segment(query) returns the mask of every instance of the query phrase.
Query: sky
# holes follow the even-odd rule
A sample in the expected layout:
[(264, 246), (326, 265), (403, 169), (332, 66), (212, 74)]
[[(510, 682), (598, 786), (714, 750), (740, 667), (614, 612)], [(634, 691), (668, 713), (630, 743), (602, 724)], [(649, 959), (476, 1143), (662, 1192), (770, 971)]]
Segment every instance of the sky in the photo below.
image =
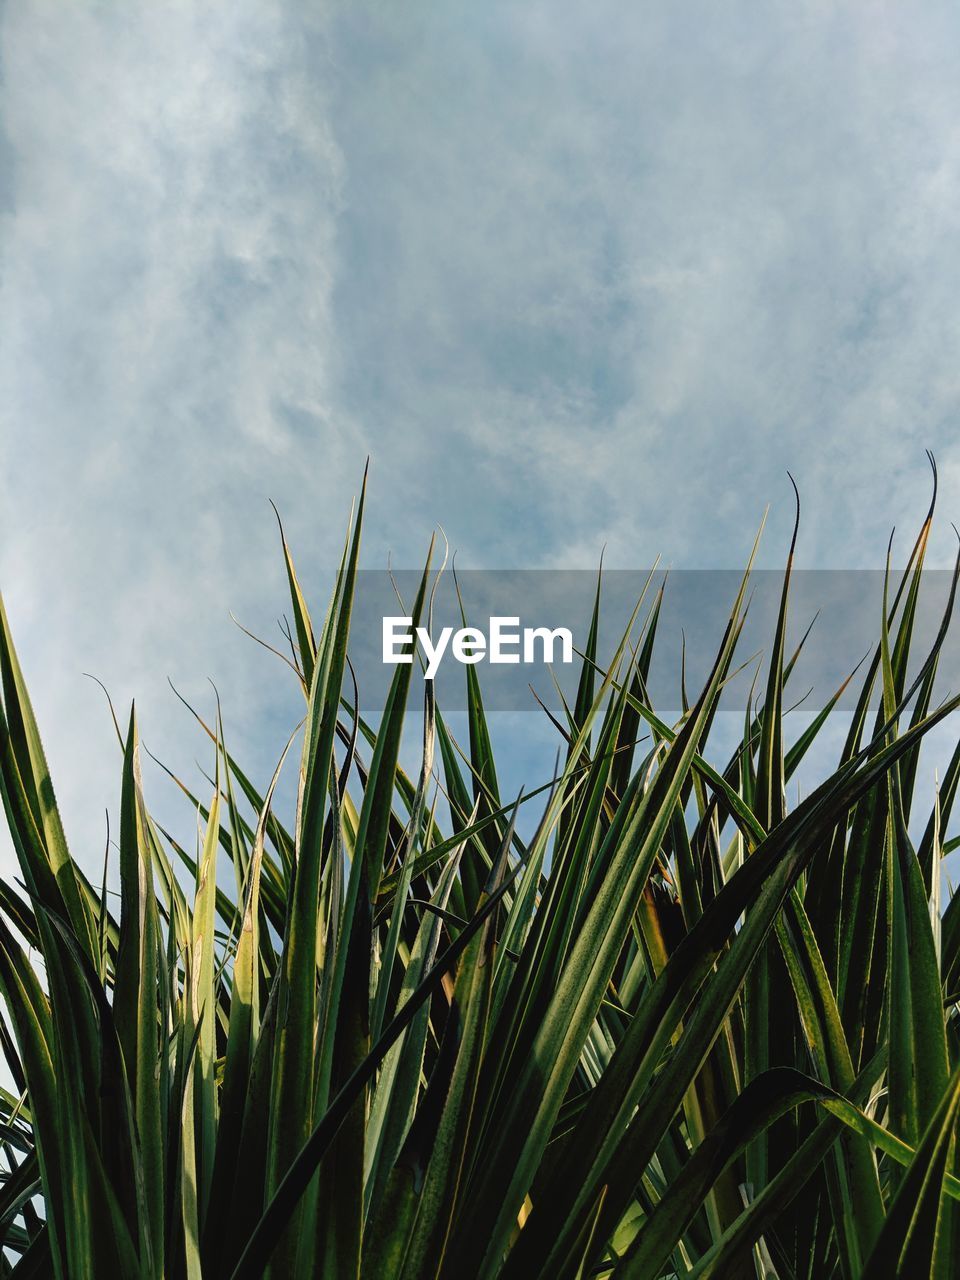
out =
[[(793, 513), (789, 469), (804, 500), (798, 563), (808, 567), (880, 567), (890, 529), (914, 530), (929, 499), (928, 447), (939, 460), (942, 499), (932, 561), (948, 563), (960, 495), (960, 253), (960, 13), (952, 3), (698, 3), (328, 3), (6, 0), (0, 21), (0, 580), (76, 852), (93, 861), (120, 766), (97, 674), (123, 711), (136, 696), (145, 744), (183, 770), (204, 747), (166, 684), (168, 676), (210, 713), (216, 681), (235, 750), (264, 782), (300, 710), (280, 665), (237, 632), (228, 613), (271, 637), (287, 601), (271, 498), (279, 507), (308, 592), (320, 611), (367, 456), (372, 460), (364, 564), (416, 566), (438, 524), (466, 567), (594, 567), (602, 549), (614, 567), (732, 568), (742, 565), (765, 507), (772, 507), (760, 562), (782, 564)], [(527, 746), (512, 747), (522, 774)]]

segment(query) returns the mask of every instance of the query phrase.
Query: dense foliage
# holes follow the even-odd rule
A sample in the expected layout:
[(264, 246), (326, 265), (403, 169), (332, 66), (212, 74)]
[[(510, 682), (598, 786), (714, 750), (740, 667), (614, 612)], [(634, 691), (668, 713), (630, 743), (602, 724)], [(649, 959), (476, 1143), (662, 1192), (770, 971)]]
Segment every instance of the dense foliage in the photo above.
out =
[[(206, 834), (194, 855), (152, 819), (142, 790), (136, 718), (124, 730), (117, 915), (103, 877), (72, 859), (5, 613), (0, 620), (0, 783), (20, 876), (0, 886), (0, 984), (7, 1014), (0, 1035), (14, 1089), (2, 1094), (1, 1274), (95, 1280), (111, 1277), (230, 1278), (569, 1280), (581, 1277), (944, 1277), (959, 1274), (954, 1136), (959, 1101), (960, 897), (940, 904), (941, 860), (960, 769), (958, 747), (929, 814), (912, 805), (934, 787), (917, 769), (921, 738), (959, 706), (957, 697), (934, 706), (934, 682), (954, 596), (931, 653), (910, 655), (932, 508), (903, 573), (890, 573), (875, 652), (861, 665), (842, 757), (814, 791), (788, 810), (788, 783), (834, 709), (839, 693), (789, 742), (783, 693), (796, 655), (786, 648), (789, 563), (762, 689), (746, 708), (742, 743), (728, 763), (707, 763), (707, 741), (743, 626), (748, 570), (704, 687), (673, 726), (659, 719), (646, 690), (662, 595), (652, 587), (613, 657), (599, 661), (595, 612), (575, 702), (551, 712), (561, 748), (555, 777), (520, 800), (496, 768), (476, 668), (465, 667), (469, 740), (460, 747), (426, 685), (421, 766), (407, 775), (399, 756), (413, 668), (399, 665), (378, 726), (360, 719), (347, 653), (363, 507), (362, 497), (322, 627), (312, 621), (285, 542), (293, 615), (292, 662), (306, 702), (296, 812), (282, 817), (271, 804), (278, 776), (260, 790), (227, 751), (220, 721), (205, 726), (217, 764), (212, 800), (191, 799)], [(434, 572), (427, 566), (411, 614), (428, 621)], [(518, 804), (544, 815), (531, 837), (517, 833)]]

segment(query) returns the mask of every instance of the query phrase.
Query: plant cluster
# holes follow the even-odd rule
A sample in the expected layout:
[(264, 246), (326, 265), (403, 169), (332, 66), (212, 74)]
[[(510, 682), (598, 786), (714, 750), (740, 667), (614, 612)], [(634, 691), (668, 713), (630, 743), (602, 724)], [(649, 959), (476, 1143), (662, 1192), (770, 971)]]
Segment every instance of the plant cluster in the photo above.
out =
[[(2, 1274), (16, 1277), (391, 1280), (654, 1280), (658, 1277), (941, 1278), (960, 1274), (954, 1135), (960, 1098), (960, 896), (941, 903), (941, 863), (960, 771), (958, 746), (929, 812), (919, 813), (921, 739), (960, 706), (957, 696), (935, 705), (934, 686), (957, 585), (930, 653), (911, 653), (932, 508), (902, 574), (889, 571), (875, 650), (861, 666), (842, 755), (811, 794), (788, 807), (788, 784), (836, 707), (840, 691), (790, 740), (784, 693), (798, 656), (786, 644), (791, 555), (762, 688), (750, 694), (740, 745), (729, 761), (708, 762), (708, 736), (734, 665), (748, 598), (749, 567), (703, 687), (672, 725), (658, 716), (646, 689), (664, 586), (651, 585), (612, 657), (598, 655), (600, 584), (574, 702), (550, 712), (560, 747), (554, 778), (518, 799), (497, 770), (476, 666), (464, 667), (469, 741), (457, 742), (425, 682), (420, 769), (400, 764), (413, 667), (398, 665), (378, 724), (362, 718), (347, 653), (364, 505), (361, 497), (322, 626), (314, 624), (284, 540), (293, 615), (291, 663), (306, 699), (295, 813), (283, 816), (273, 806), (280, 769), (259, 789), (228, 751), (219, 716), (205, 728), (216, 760), (210, 800), (189, 794), (203, 833), (194, 852), (153, 820), (143, 792), (136, 715), (123, 731), (118, 900), (70, 854), (7, 617), (0, 614), (0, 787), (20, 875), (0, 885), (0, 1043), (13, 1084), (0, 1098)], [(429, 628), (434, 574), (428, 562), (408, 616)]]

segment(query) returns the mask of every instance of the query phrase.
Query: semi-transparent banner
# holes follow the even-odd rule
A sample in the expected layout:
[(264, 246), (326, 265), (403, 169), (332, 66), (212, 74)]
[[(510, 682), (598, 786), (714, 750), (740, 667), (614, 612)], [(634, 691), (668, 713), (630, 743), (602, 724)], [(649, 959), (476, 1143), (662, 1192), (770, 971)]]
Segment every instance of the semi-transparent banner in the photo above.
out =
[[(572, 705), (588, 640), (597, 585), (597, 572), (576, 570), (472, 570), (443, 573), (436, 582), (431, 621), (425, 606), (417, 636), (411, 619), (420, 578), (419, 571), (365, 571), (358, 575), (349, 652), (365, 708), (381, 704), (399, 662), (410, 657), (414, 636), (417, 642), (413, 664), (414, 697), (428, 670), (441, 708), (463, 706), (466, 664), (475, 665), (487, 711), (536, 710), (535, 692), (553, 707), (559, 706), (556, 685)], [(647, 684), (651, 704), (666, 713), (680, 711), (682, 674), (689, 698), (695, 697), (719, 648), (742, 580), (742, 572), (721, 570), (609, 570), (602, 574), (597, 651), (598, 666), (607, 669), (628, 627), (632, 648), (642, 642), (654, 610), (659, 610)], [(790, 696), (813, 711), (829, 699), (862, 660), (872, 658), (880, 638), (885, 573), (878, 570), (796, 570), (791, 578), (786, 649), (788, 660), (807, 634), (789, 681)], [(783, 571), (758, 570), (750, 576), (744, 621), (723, 703), (728, 710), (744, 708), (759, 667), (762, 678), (774, 639), (783, 583)], [(910, 649), (910, 670), (915, 672), (935, 641), (949, 597), (952, 574), (932, 569), (922, 574)], [(936, 697), (960, 688), (960, 634), (951, 630), (940, 654)], [(890, 627), (893, 645), (910, 589), (904, 591)], [(889, 581), (889, 609), (893, 609), (902, 574), (895, 571)], [(839, 706), (851, 705), (861, 681), (855, 680)]]

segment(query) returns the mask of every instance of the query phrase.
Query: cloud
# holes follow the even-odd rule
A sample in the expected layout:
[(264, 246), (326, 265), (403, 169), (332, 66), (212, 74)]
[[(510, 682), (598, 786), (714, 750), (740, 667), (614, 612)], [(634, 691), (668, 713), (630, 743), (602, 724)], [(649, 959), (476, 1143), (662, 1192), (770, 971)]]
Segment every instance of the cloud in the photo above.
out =
[(183, 762), (183, 722), (163, 683), (168, 672), (209, 703), (203, 677), (216, 677), (240, 753), (266, 772), (297, 709), (281, 678), (228, 624), (227, 608), (267, 632), (284, 598), (268, 495), (279, 502), (313, 596), (320, 597), (367, 451), (374, 462), (366, 563), (416, 563), (437, 521), (471, 565), (594, 565), (604, 542), (610, 564), (740, 564), (767, 501), (775, 502), (764, 562), (779, 564), (793, 513), (784, 470), (794, 471), (804, 496), (803, 564), (877, 565), (891, 524), (912, 528), (927, 505), (926, 446), (939, 453), (944, 516), (956, 516), (960, 463), (953, 432), (958, 410), (960, 93), (952, 61), (960, 20), (952, 6), (705, 5), (635, 6), (608, 3), (451, 5), (192, 3), (67, 6), (36, 0), (3, 10), (0, 418), (0, 574), (70, 820), (90, 846), (116, 771), (105, 715), (79, 672), (94, 669), (122, 701), (137, 693), (148, 739)]
[[(942, 5), (908, 16), (896, 7), (750, 6), (564, 6), (451, 6), (429, 18), (352, 6), (340, 10), (336, 38), (352, 55), (335, 99), (336, 132), (345, 153), (348, 270), (341, 275), (337, 314), (350, 336), (344, 390), (361, 417), (383, 416), (395, 424), (446, 502), (477, 560), (594, 562), (602, 540), (620, 563), (645, 562), (658, 550), (683, 563), (728, 563), (741, 555), (767, 499), (780, 500), (782, 533), (790, 517), (786, 467), (796, 472), (810, 510), (804, 545), (813, 563), (877, 563), (891, 521), (920, 518), (926, 494), (925, 446), (949, 460), (957, 401), (956, 233), (959, 90), (945, 51), (957, 37), (957, 16)], [(485, 514), (507, 500), (511, 517), (494, 528)]]
[(266, 628), (283, 599), (269, 496), (306, 501), (312, 535), (329, 549), (339, 543), (349, 494), (343, 493), (322, 520), (313, 516), (310, 474), (324, 495), (357, 470), (353, 448), (331, 422), (331, 383), (338, 357), (330, 301), (342, 159), (329, 130), (323, 81), (314, 74), (323, 30), (296, 10), (256, 3), (8, 7), (4, 17), (3, 118), (14, 160), (0, 295), (3, 444), (3, 585), (50, 743), (65, 807), (83, 831), (98, 826), (114, 765), (106, 716), (80, 672), (92, 669), (122, 702), (139, 694), (148, 743), (182, 722), (163, 680), (170, 673), (198, 694), (208, 673), (222, 682), (227, 709), (253, 736), (266, 721), (268, 752), (278, 737), (261, 664), (227, 621), (228, 608)]

